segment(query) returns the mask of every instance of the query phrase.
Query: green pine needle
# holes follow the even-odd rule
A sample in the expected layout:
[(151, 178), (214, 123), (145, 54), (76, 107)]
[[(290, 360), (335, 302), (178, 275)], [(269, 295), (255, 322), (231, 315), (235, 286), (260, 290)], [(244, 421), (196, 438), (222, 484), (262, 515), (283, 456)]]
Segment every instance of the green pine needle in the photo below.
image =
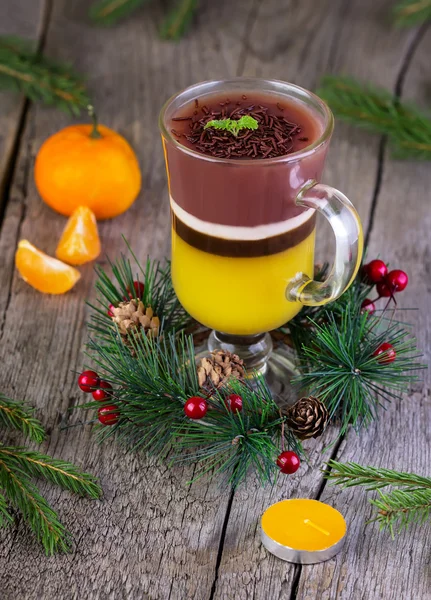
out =
[(220, 130), (224, 130), (227, 131), (236, 137), (238, 136), (239, 132), (244, 129), (248, 129), (255, 130), (258, 128), (258, 121), (249, 115), (243, 115), (239, 120), (227, 118), (218, 120), (212, 120), (205, 124), (204, 130), (210, 127)]
[(44, 440), (45, 432), (40, 422), (33, 416), (34, 410), (20, 402), (9, 399), (0, 393), (0, 426), (21, 431), (25, 436), (34, 441), (40, 443)]
[(160, 30), (160, 34), (163, 39), (172, 40), (177, 40), (184, 35), (192, 22), (194, 16), (198, 6), (198, 0), (177, 0), (176, 6), (170, 11), (162, 25)]
[[(101, 494), (101, 489), (93, 476), (83, 472), (72, 464), (22, 447), (5, 446), (0, 443), (0, 527), (12, 524), (14, 520), (9, 511), (8, 504), (20, 511), (28, 524), (44, 547), (47, 554), (51, 554), (57, 551), (68, 551), (71, 547), (71, 537), (59, 520), (56, 513), (48, 504), (32, 481), (32, 478), (43, 479), (79, 495), (97, 499)], [(41, 443), (46, 435), (40, 422), (33, 417), (33, 410), (22, 403), (11, 400), (0, 394), (0, 426), (18, 430), (35, 442)]]
[(4, 527), (7, 525), (12, 525), (14, 521), (13, 516), (9, 513), (7, 500), (6, 500), (5, 496), (1, 493), (0, 494), (0, 528)]
[(411, 26), (423, 23), (431, 20), (431, 0), (404, 0), (395, 6), (394, 13), (395, 23), (400, 26), (405, 27)]
[[(426, 367), (417, 361), (418, 357), (415, 340), (406, 328), (394, 318), (389, 320), (384, 314), (380, 316), (371, 316), (366, 312), (361, 312), (361, 302), (370, 289), (358, 280), (337, 302), (315, 314), (315, 320), (308, 318), (307, 322), (312, 328), (312, 335), (299, 350), (299, 355), (302, 365), (302, 372), (296, 382), (309, 393), (318, 397), (325, 403), (332, 418), (339, 420), (341, 424), (340, 435), (344, 434), (350, 424), (356, 429), (367, 425), (376, 418), (379, 407), (392, 399), (400, 397), (410, 384), (417, 379), (417, 371)], [(390, 363), (381, 363), (373, 354), (383, 342), (391, 343), (396, 353), (396, 359)]]
[(32, 477), (45, 479), (58, 486), (77, 494), (81, 496), (87, 496), (91, 498), (99, 498), (102, 492), (100, 486), (96, 483), (96, 478), (89, 474), (83, 472), (72, 464), (68, 462), (56, 459), (38, 452), (31, 451), (25, 448), (0, 446), (0, 460), (7, 460), (8, 464), (16, 470), (23, 472)]
[(91, 103), (82, 79), (69, 66), (45, 57), (39, 52), (35, 50), (34, 46), (30, 41), (16, 37), (1, 36), (0, 41), (0, 89), (6, 89), (21, 92), (33, 101), (40, 101), (46, 104), (55, 106), (69, 113), (77, 115)]
[[(329, 468), (324, 476), (334, 484), (339, 485), (344, 488), (348, 487), (361, 486), (368, 490), (378, 490), (378, 499), (371, 499), (370, 503), (379, 510), (373, 520), (380, 523), (381, 528), (388, 527), (393, 535), (396, 524), (399, 532), (410, 524), (417, 523), (422, 524), (431, 517), (431, 478), (382, 468), (367, 467), (351, 462), (344, 464), (332, 460), (327, 463)], [(394, 489), (387, 493), (383, 493), (381, 489), (388, 486), (394, 486), (402, 489)]]
[(99, 0), (90, 7), (89, 14), (91, 19), (96, 23), (100, 25), (110, 26), (115, 24), (122, 19), (128, 16), (137, 9), (149, 0)]
[(192, 319), (185, 311), (179, 302), (172, 285), (170, 264), (167, 260), (163, 265), (157, 261), (147, 260), (143, 268), (129, 246), (129, 250), (134, 261), (134, 267), (128, 258), (123, 255), (115, 262), (108, 261), (112, 270), (113, 282), (105, 270), (101, 266), (96, 267), (97, 276), (96, 287), (98, 294), (98, 306), (90, 305), (94, 310), (89, 326), (100, 343), (103, 339), (109, 345), (112, 341), (113, 322), (108, 313), (108, 308), (111, 304), (115, 306), (124, 301), (136, 296), (134, 282), (138, 281), (143, 285), (143, 296), (139, 298), (146, 307), (151, 307), (155, 315), (159, 317), (161, 322), (160, 331), (167, 333), (181, 331), (191, 325)]
[[(120, 419), (114, 426), (99, 428), (99, 440), (115, 435), (121, 444), (132, 450), (145, 450), (165, 459), (172, 449), (175, 461), (196, 460), (199, 466), (199, 477), (207, 473), (211, 476), (221, 474), (226, 482), (234, 486), (243, 481), (252, 466), (262, 482), (273, 481), (277, 472), (276, 459), (280, 452), (282, 424), (283, 420), (269, 390), (263, 381), (259, 381), (256, 388), (234, 380), (208, 398), (199, 388), (195, 363), (195, 353), (192, 337), (172, 332), (156, 339), (144, 337), (130, 338), (131, 351), (116, 331), (111, 331), (111, 343), (91, 341), (90, 350), (99, 373), (114, 386), (113, 397), (108, 401), (117, 405)], [(206, 397), (211, 409), (201, 421), (189, 420), (184, 413), (184, 403), (192, 396)], [(244, 409), (240, 414), (233, 414), (225, 408), (224, 397), (230, 393), (239, 393), (243, 399)], [(286, 426), (285, 431), (285, 447), (301, 452), (300, 444)], [(90, 402), (83, 407), (95, 411), (101, 406), (99, 402)], [(195, 448), (184, 456), (183, 450)]]
[(2, 455), (0, 459), (0, 486), (5, 492), (10, 502), (19, 510), (37, 538), (43, 545), (47, 554), (52, 554), (57, 551), (69, 551), (71, 547), (71, 541), (70, 534), (59, 521), (57, 515), (41, 495), (36, 487), (24, 472), (17, 470), (13, 462)]
[(431, 160), (431, 119), (425, 114), (412, 104), (403, 103), (386, 90), (369, 85), (365, 85), (349, 77), (335, 76), (326, 76), (322, 81), (317, 94), (327, 101), (336, 116), (365, 129), (388, 136), (394, 157), (401, 159), (412, 158), (426, 160)]

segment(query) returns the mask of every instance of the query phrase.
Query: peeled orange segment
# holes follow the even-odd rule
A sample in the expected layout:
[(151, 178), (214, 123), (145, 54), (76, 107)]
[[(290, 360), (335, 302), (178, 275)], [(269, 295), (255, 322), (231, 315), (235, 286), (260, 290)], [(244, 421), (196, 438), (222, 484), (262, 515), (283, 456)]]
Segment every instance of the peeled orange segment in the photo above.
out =
[(97, 258), (100, 254), (101, 248), (96, 219), (92, 211), (87, 206), (79, 206), (73, 213), (69, 219), (63, 232), (56, 250), (56, 257), (63, 261), (75, 265), (81, 265)]
[(34, 288), (44, 293), (51, 294), (62, 294), (70, 290), (80, 278), (80, 273), (74, 268), (54, 258), (47, 255), (39, 250), (26, 240), (20, 240), (17, 251), (15, 255), (15, 261), (16, 267), (24, 281)]

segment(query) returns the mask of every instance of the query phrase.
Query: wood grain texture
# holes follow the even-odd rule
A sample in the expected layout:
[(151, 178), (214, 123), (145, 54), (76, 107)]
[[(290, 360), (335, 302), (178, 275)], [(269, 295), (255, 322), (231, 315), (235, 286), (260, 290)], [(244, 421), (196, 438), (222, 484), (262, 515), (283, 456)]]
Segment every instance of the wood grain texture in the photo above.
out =
[[(35, 105), (29, 112), (0, 242), (0, 254), (7, 268), (1, 271), (1, 389), (14, 397), (24, 397), (38, 408), (38, 414), (52, 433), (42, 450), (76, 462), (99, 475), (104, 489), (103, 502), (83, 501), (47, 486), (42, 488), (74, 535), (76, 554), (46, 559), (24, 525), (2, 532), (0, 585), (3, 598), (123, 598), (201, 598), (209, 596), (229, 494), (206, 482), (188, 486), (187, 481), (193, 477), (193, 467), (168, 469), (143, 458), (123, 454), (113, 442), (97, 447), (89, 427), (59, 428), (79, 422), (82, 414), (69, 412), (69, 407), (83, 401), (74, 381), (84, 362), (82, 351), (87, 337), (85, 321), (88, 316), (84, 300), (92, 295), (94, 280), (92, 264), (82, 269), (82, 279), (71, 293), (62, 298), (41, 296), (21, 281), (13, 271), (13, 257), (18, 238), (27, 238), (48, 253), (53, 253), (65, 220), (43, 204), (35, 191), (32, 171), (35, 153), (45, 138), (70, 121), (61, 113)], [(210, 6), (202, 15), (204, 25), (222, 17), (227, 24), (223, 32), (198, 26), (193, 37), (178, 45), (159, 42), (156, 29), (162, 18), (157, 6), (113, 29), (96, 29), (87, 23), (88, 2), (54, 2), (45, 50), (63, 60), (70, 60), (78, 71), (86, 74), (102, 121), (125, 135), (137, 152), (142, 164), (144, 191), (128, 214), (100, 225), (103, 246), (114, 256), (125, 249), (120, 234), (125, 234), (139, 257), (167, 255), (169, 248), (169, 213), (163, 157), (157, 126), (157, 116), (162, 103), (176, 90), (196, 80), (234, 73), (242, 43), (229, 19), (233, 16), (240, 22), (250, 9), (246, 1), (235, 8)], [(213, 47), (219, 49), (219, 60), (211, 60)]]
[[(64, 114), (37, 106), (29, 110), (0, 241), (0, 390), (15, 396), (29, 399), (51, 433), (43, 449), (100, 475), (105, 497), (100, 503), (79, 499), (46, 485), (43, 490), (75, 537), (75, 554), (46, 559), (22, 523), (0, 534), (0, 588), (4, 599), (97, 598), (171, 600), (253, 599), (358, 599), (427, 598), (426, 535), (413, 532), (393, 542), (363, 525), (370, 512), (364, 494), (325, 489), (323, 498), (341, 509), (349, 521), (349, 541), (344, 552), (325, 565), (300, 569), (271, 557), (260, 544), (259, 517), (267, 506), (283, 497), (317, 496), (321, 486), (322, 447), (336, 437), (331, 429), (322, 440), (310, 443), (310, 465), (304, 465), (296, 477), (281, 479), (275, 488), (262, 490), (252, 478), (232, 496), (206, 480), (189, 486), (193, 467), (168, 468), (142, 456), (125, 454), (112, 442), (97, 447), (89, 425), (79, 426), (83, 414), (68, 409), (82, 400), (74, 380), (82, 365), (88, 313), (83, 300), (93, 295), (94, 276), (91, 265), (82, 268), (82, 279), (72, 292), (61, 298), (42, 296), (30, 289), (13, 273), (13, 256), (18, 239), (24, 237), (52, 254), (65, 221), (41, 203), (34, 186), (32, 171), (35, 153), (45, 138), (70, 122)], [(113, 29), (96, 29), (88, 23), (86, 0), (57, 0), (53, 5), (46, 43), (47, 53), (72, 62), (77, 71), (86, 73), (101, 121), (125, 135), (139, 155), (143, 172), (143, 192), (127, 214), (99, 226), (104, 247), (113, 257), (122, 250), (121, 233), (125, 234), (140, 258), (165, 256), (170, 248), (166, 180), (156, 118), (162, 102), (178, 89), (199, 80), (245, 74), (285, 79), (313, 89), (326, 71), (346, 72), (393, 88), (416, 32), (393, 30), (388, 17), (393, 1), (323, 0), (318, 3), (306, 1), (224, 1), (202, 5), (193, 32), (177, 45), (159, 41), (156, 30), (162, 19), (161, 2), (148, 6)], [(425, 304), (428, 281), (423, 275), (430, 263), (426, 235), (430, 224), (425, 201), (429, 187), (427, 165), (391, 163), (385, 155), (383, 176), (371, 240), (372, 250), (409, 271), (413, 281), (402, 300), (416, 305), (423, 298), (421, 310), (414, 316), (423, 349), (429, 339), (429, 316)], [(386, 418), (360, 437), (349, 435), (338, 456), (396, 468), (409, 468), (425, 473), (429, 456), (423, 446), (430, 436), (429, 391), (421, 386), (403, 405), (391, 407)], [(354, 201), (365, 224), (369, 222), (379, 168), (379, 138), (338, 123), (323, 181), (340, 188)], [(421, 84), (430, 50), (423, 41), (408, 70), (405, 91), (426, 99)], [(405, 213), (405, 195), (416, 189), (418, 210)], [(327, 229), (322, 229), (319, 254), (328, 252)], [(415, 562), (411, 573), (409, 555)], [(19, 0), (28, 7), (31, 0)]]
[[(392, 30), (384, 17), (390, 10), (391, 2), (378, 4), (369, 2), (319, 4), (320, 11), (316, 17), (316, 6), (304, 2), (294, 7), (295, 23), (290, 22), (285, 14), (285, 22), (291, 24), (286, 33), (289, 46), (286, 56), (281, 55), (276, 41), (265, 70), (265, 76), (283, 79), (287, 62), (289, 69), (288, 79), (314, 89), (324, 72), (345, 72), (362, 79), (376, 81), (393, 89), (407, 52), (412, 34)], [(324, 437), (314, 445), (311, 468), (301, 467), (301, 476), (283, 482), (270, 493), (251, 481), (246, 490), (241, 490), (235, 495), (226, 534), (226, 539), (214, 598), (228, 600), (232, 589), (236, 589), (236, 597), (243, 599), (253, 598), (290, 599), (298, 572), (297, 568), (269, 555), (261, 546), (259, 520), (262, 513), (273, 502), (290, 497), (316, 497), (322, 483), (320, 468), (331, 453), (320, 453), (330, 440)], [(364, 224), (368, 223), (375, 190), (378, 167), (379, 139), (338, 122), (324, 175), (324, 182), (336, 186), (348, 195), (358, 209)], [(331, 589), (330, 596), (324, 596), (317, 585), (310, 595), (304, 595), (301, 587), (296, 598), (356, 598), (351, 589), (344, 595), (338, 596), (339, 590)], [(244, 69), (247, 74), (258, 73), (262, 50), (254, 50), (245, 62)], [(263, 17), (275, 24), (280, 5), (276, 1), (262, 5)], [(362, 443), (361, 438), (350, 435), (348, 440), (354, 457)], [(327, 256), (328, 238), (321, 234), (318, 256)], [(346, 509), (345, 499), (342, 495), (338, 500), (331, 498), (331, 503), (344, 513)], [(379, 581), (380, 587), (390, 586), (390, 581), (383, 572)], [(308, 580), (308, 567), (301, 571), (300, 583)], [(338, 558), (327, 564), (338, 564), (345, 559), (341, 553)], [(256, 20), (256, 28), (262, 21), (259, 13)], [(277, 21), (281, 30), (281, 17)], [(236, 568), (239, 563), (243, 570)]]
[[(14, 155), (21, 122), (24, 116), (25, 99), (17, 93), (8, 91), (0, 91), (0, 210), (5, 201), (3, 197), (7, 182), (10, 178)], [(35, 0), (31, 3), (27, 0), (17, 0), (13, 2), (9, 0), (0, 4), (0, 35), (11, 35), (20, 36), (34, 41), (36, 46), (39, 42), (43, 27), (47, 5), (46, 0)]]
[[(367, 494), (359, 489), (343, 491), (328, 486), (321, 499), (343, 509), (349, 528), (347, 547), (338, 558), (322, 565), (303, 568), (297, 598), (302, 600), (344, 598), (375, 600), (385, 599), (428, 600), (431, 596), (429, 541), (431, 533), (431, 525), (413, 526), (392, 540), (388, 532), (378, 533), (378, 525), (364, 525), (374, 512), (367, 500)], [(416, 307), (417, 311), (400, 312), (398, 316), (411, 324), (413, 334), (417, 337), (419, 350), (424, 353), (423, 362), (430, 365), (430, 339), (431, 323), (429, 302), (431, 253), (429, 191), (431, 184), (431, 171), (428, 163), (402, 162), (391, 160), (387, 149), (384, 156), (382, 181), (370, 241), (370, 256), (379, 256), (390, 262), (391, 267), (405, 269), (409, 275), (409, 285), (398, 300), (400, 308)], [(413, 472), (429, 476), (431, 461), (431, 378), (429, 370), (423, 373), (423, 380), (416, 384), (398, 401), (389, 405), (379, 422), (358, 437), (351, 431), (344, 442), (337, 458), (342, 462), (353, 461), (362, 464)], [(426, 60), (431, 51), (431, 39), (428, 31), (419, 44), (402, 86), (402, 97), (427, 106), (429, 97), (424, 76)], [(371, 492), (368, 497), (373, 498), (376, 494)]]

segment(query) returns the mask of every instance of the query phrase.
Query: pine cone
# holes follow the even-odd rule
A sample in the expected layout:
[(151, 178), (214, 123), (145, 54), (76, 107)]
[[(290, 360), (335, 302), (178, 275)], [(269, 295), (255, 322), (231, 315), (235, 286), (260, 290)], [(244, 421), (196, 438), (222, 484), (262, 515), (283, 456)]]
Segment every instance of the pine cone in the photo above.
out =
[(205, 390), (210, 391), (219, 388), (225, 383), (228, 378), (244, 379), (244, 364), (238, 355), (225, 351), (220, 350), (211, 352), (210, 356), (200, 359), (197, 365), (197, 370), (199, 386)]
[(113, 322), (116, 323), (121, 334), (127, 340), (129, 333), (137, 334), (143, 330), (148, 337), (157, 337), (159, 332), (160, 322), (158, 317), (154, 315), (151, 307), (145, 307), (141, 300), (135, 299), (125, 302), (121, 302), (118, 306), (110, 309), (114, 316), (112, 318)]
[(306, 439), (319, 437), (323, 433), (329, 418), (329, 414), (325, 405), (317, 398), (311, 396), (299, 400), (285, 411), (287, 425), (298, 438), (302, 440)]

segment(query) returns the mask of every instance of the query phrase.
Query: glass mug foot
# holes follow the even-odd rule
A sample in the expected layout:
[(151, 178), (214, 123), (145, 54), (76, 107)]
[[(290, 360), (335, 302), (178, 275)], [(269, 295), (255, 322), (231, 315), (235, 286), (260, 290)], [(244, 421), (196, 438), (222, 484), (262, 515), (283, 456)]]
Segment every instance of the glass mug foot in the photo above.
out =
[(207, 349), (203, 350), (197, 355), (197, 359), (205, 357), (212, 351), (222, 350), (237, 354), (243, 360), (247, 373), (251, 376), (257, 373), (264, 376), (275, 400), (280, 406), (293, 404), (298, 398), (299, 388), (292, 380), (299, 375), (292, 353), (286, 348), (273, 346), (271, 335), (266, 333), (248, 336), (236, 336), (222, 333), (213, 330), (209, 336)]

